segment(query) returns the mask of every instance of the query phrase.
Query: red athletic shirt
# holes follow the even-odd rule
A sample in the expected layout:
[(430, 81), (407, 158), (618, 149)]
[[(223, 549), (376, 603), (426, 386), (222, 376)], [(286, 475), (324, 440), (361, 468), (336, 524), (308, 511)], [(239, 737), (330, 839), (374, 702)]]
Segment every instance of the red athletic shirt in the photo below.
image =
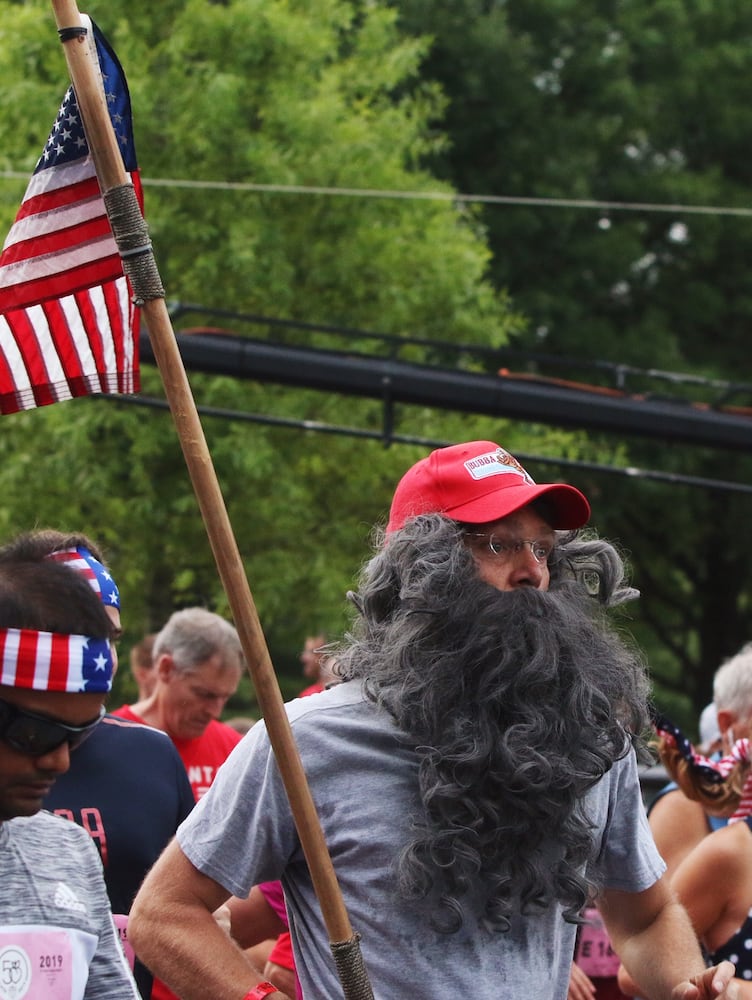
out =
[[(220, 766), (242, 737), (237, 731), (223, 723), (212, 720), (201, 737), (186, 740), (172, 739), (186, 769), (196, 801), (204, 795), (212, 783)], [(111, 714), (144, 724), (144, 720), (134, 713), (129, 705), (124, 705)]]

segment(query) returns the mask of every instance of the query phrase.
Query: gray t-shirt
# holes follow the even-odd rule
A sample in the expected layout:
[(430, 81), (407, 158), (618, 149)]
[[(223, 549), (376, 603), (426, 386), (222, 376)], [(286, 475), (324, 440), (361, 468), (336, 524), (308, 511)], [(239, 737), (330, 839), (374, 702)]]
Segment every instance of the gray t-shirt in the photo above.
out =
[(29, 817), (19, 817), (0, 823), (0, 870), (3, 876), (0, 897), (0, 997), (4, 1000), (125, 1000), (140, 1000), (114, 926), (98, 853), (90, 835), (73, 823), (43, 811)]
[[(425, 904), (404, 902), (395, 892), (394, 862), (399, 851), (410, 838), (410, 819), (420, 815), (416, 756), (399, 737), (393, 721), (364, 698), (358, 682), (347, 682), (320, 694), (292, 702), (287, 709), (352, 927), (361, 937), (361, 949), (376, 1000), (391, 1000), (408, 994), (414, 1000), (436, 1000), (440, 996), (472, 995), (475, 1000), (497, 1000), (507, 996), (557, 1000), (566, 996), (576, 928), (565, 922), (557, 906), (536, 917), (516, 918), (509, 933), (492, 933), (469, 918), (457, 934), (441, 934), (430, 929)], [(285, 892), (298, 974), (306, 1000), (325, 1000), (342, 994), (324, 925), (264, 725), (259, 722), (224, 763), (213, 786), (178, 830), (179, 845), (196, 868), (242, 898), (254, 884), (281, 878)], [(652, 841), (642, 805), (634, 756), (619, 761), (588, 795), (587, 809), (595, 824), (599, 847), (598, 868), (605, 886), (626, 891), (643, 891), (659, 879), (664, 867)]]

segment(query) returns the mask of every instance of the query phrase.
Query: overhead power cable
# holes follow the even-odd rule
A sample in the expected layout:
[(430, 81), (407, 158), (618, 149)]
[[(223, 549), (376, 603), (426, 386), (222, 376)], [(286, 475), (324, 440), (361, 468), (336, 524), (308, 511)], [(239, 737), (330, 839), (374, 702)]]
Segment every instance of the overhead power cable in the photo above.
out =
[[(622, 212), (741, 217), (752, 217), (752, 208), (737, 206), (723, 206), (611, 201), (594, 199), (554, 198), (509, 195), (471, 194), (442, 191), (403, 190), (304, 185), (268, 184), (172, 178), (141, 177), (144, 186), (192, 190), (205, 190), (372, 199), (440, 201), (462, 204), (479, 204), (586, 210), (605, 212)], [(6, 170), (0, 172), (0, 178), (28, 180), (28, 172)]]
[[(432, 449), (455, 443), (451, 441), (390, 432), (387, 438), (382, 431), (331, 424), (314, 420), (277, 417), (272, 415), (200, 405), (196, 408), (202, 417), (223, 419), (325, 434), (381, 441), (387, 447), (393, 444), (418, 445)], [(538, 464), (618, 476), (626, 478), (725, 492), (752, 494), (752, 484), (651, 470), (634, 466), (622, 467), (587, 461), (545, 456), (515, 451), (515, 455), (527, 466)], [(168, 411), (169, 407), (167, 401), (156, 397), (101, 394), (85, 398), (89, 401), (105, 400), (117, 404), (140, 406)]]

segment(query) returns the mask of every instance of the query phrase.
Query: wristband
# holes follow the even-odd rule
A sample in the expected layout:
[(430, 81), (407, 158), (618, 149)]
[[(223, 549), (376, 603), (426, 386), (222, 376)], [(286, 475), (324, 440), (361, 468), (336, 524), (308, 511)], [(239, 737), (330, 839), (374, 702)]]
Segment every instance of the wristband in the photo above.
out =
[(267, 981), (259, 983), (246, 994), (243, 998), (243, 1000), (262, 1000), (270, 994), (279, 992), (278, 988), (269, 982)]

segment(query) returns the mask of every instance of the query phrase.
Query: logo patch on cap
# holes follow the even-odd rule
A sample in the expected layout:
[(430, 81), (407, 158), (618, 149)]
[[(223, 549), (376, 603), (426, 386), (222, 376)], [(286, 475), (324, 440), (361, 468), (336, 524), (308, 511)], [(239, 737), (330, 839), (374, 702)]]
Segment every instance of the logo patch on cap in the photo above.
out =
[(521, 477), (527, 484), (534, 485), (534, 481), (516, 459), (502, 448), (498, 448), (493, 451), (475, 457), (464, 462), (464, 466), (473, 479), (481, 480), (491, 476), (502, 474), (515, 474)]

